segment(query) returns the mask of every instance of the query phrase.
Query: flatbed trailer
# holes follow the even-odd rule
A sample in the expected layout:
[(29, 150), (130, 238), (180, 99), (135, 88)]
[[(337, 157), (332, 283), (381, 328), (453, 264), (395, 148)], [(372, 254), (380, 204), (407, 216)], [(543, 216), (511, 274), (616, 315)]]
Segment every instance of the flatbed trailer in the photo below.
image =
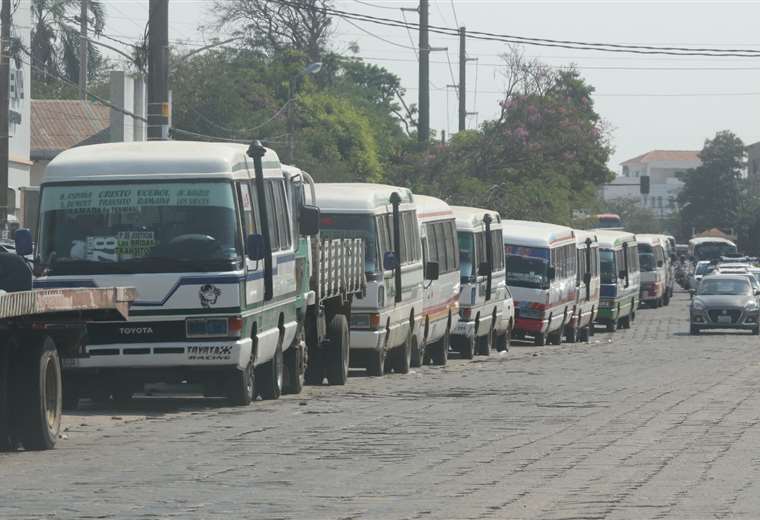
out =
[(136, 298), (135, 290), (131, 288), (96, 288), (92, 289), (70, 289), (36, 290), (6, 293), (0, 291), (0, 451), (17, 449), (21, 444), (26, 450), (41, 450), (54, 448), (60, 431), (64, 381), (61, 370), (62, 364), (82, 353), (86, 344), (86, 323), (96, 321), (119, 321), (127, 319), (130, 303)]

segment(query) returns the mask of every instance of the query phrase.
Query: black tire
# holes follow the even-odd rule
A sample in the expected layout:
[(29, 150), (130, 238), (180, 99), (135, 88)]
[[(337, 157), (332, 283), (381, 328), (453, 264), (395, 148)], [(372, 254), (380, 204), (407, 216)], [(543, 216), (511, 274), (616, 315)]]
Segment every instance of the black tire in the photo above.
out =
[(699, 335), (700, 333), (701, 332), (699, 327), (694, 325), (691, 325), (690, 328), (690, 335)]
[(668, 306), (670, 302), (670, 298), (671, 298), (670, 294), (668, 290), (666, 290), (665, 294), (663, 297), (663, 304), (664, 306)]
[(395, 349), (393, 368), (396, 373), (403, 374), (408, 374), (411, 366), (411, 361), (413, 346), (417, 341), (416, 337), (411, 330), (403, 344)]
[(330, 343), (329, 350), (327, 354), (328, 364), (326, 368), (326, 376), (329, 384), (341, 386), (346, 384), (348, 379), (350, 348), (350, 337), (348, 321), (345, 315), (335, 315), (329, 324), (327, 332)]
[(494, 324), (492, 320), (488, 333), (484, 336), (477, 338), (477, 354), (483, 356), (489, 356), (494, 343)]
[(125, 385), (120, 385), (115, 387), (112, 391), (112, 395), (113, 401), (115, 405), (122, 406), (126, 405), (130, 403), (132, 399), (134, 394), (131, 388)]
[(282, 395), (284, 382), (284, 358), (281, 344), (283, 339), (280, 338), (273, 357), (269, 362), (257, 367), (256, 382), (256, 387), (259, 395), (265, 400), (276, 400)]
[(578, 341), (581, 342), (588, 342), (590, 338), (590, 330), (594, 327), (590, 324), (580, 329), (578, 336)]
[(751, 334), (757, 336), (760, 335), (760, 326), (757, 326), (753, 328), (751, 332), (753, 333)]
[(284, 382), (283, 393), (288, 394), (301, 394), (304, 384), (304, 369), (305, 345), (302, 334), (299, 334), (294, 343), (284, 355)]
[(546, 335), (543, 333), (536, 333), (534, 337), (534, 345), (537, 346), (545, 346), (546, 342)]
[(612, 320), (606, 324), (606, 331), (610, 333), (613, 333), (617, 331), (618, 325), (618, 320)]
[(20, 374), (23, 375), (19, 379), (21, 405), (19, 410), (18, 435), (25, 450), (44, 450), (53, 448), (60, 433), (62, 410), (62, 378), (60, 360), (53, 340), (48, 336), (29, 335), (21, 339), (22, 343)]
[(494, 341), (497, 352), (505, 352), (509, 350), (510, 342), (510, 331), (508, 328), (504, 333), (496, 336)]
[(308, 351), (307, 361), (305, 373), (305, 383), (308, 385), (322, 385), (325, 376), (324, 369), (324, 352), (319, 342), (317, 319), (316, 312), (311, 311), (307, 313), (305, 325), (305, 338)]
[(430, 358), (433, 365), (443, 366), (447, 364), (448, 356), (448, 352), (450, 344), (450, 335), (449, 326), (447, 325), (444, 336), (429, 346), (430, 354)]
[(579, 336), (579, 332), (577, 328), (573, 327), (566, 327), (565, 332), (565, 341), (568, 343), (577, 343)]
[(252, 354), (247, 366), (244, 370), (233, 369), (226, 383), (226, 393), (231, 405), (236, 406), (248, 406), (255, 398), (255, 374), (253, 354)]
[(562, 328), (559, 329), (559, 330), (553, 333), (547, 335), (547, 339), (550, 344), (553, 345), (558, 346), (562, 344)]
[(631, 315), (629, 315), (621, 319), (620, 328), (625, 329), (630, 329), (631, 327)]
[(385, 373), (386, 352), (383, 347), (379, 350), (371, 351), (369, 354), (369, 359), (367, 365), (367, 375), (374, 377), (382, 377)]
[(15, 442), (12, 438), (12, 427), (10, 423), (11, 418), (10, 403), (10, 396), (11, 392), (10, 377), (11, 373), (9, 369), (10, 361), (10, 350), (3, 340), (0, 344), (0, 452), (15, 448)]
[(458, 342), (459, 346), (459, 353), (463, 359), (473, 359), (475, 355), (476, 339), (475, 337), (465, 336), (461, 336)]
[(411, 367), (420, 367), (424, 365), (427, 357), (426, 352), (427, 347), (424, 341), (420, 344), (419, 341), (415, 341), (412, 346), (411, 359)]

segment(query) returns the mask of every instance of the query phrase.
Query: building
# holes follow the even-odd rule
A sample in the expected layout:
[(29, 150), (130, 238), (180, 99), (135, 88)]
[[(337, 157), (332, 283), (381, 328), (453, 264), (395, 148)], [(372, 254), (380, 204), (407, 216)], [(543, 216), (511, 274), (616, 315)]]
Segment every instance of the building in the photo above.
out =
[[(613, 182), (603, 188), (603, 197), (605, 201), (611, 201), (617, 199), (635, 199), (639, 201), (642, 207), (651, 209), (661, 216), (665, 216), (673, 212), (676, 208), (677, 196), (684, 184), (675, 177), (677, 173), (700, 166), (699, 151), (693, 150), (654, 150), (621, 163), (622, 173), (613, 180)], [(647, 196), (640, 193), (639, 181), (641, 176), (649, 176), (650, 182), (650, 192)]]
[[(21, 188), (29, 185), (31, 165), (30, 156), (30, 96), (31, 70), (29, 62), (22, 56), (10, 59), (9, 120), (8, 135), (9, 139), (8, 196), (7, 214), (9, 223), (20, 219), (21, 207), (20, 193)], [(18, 38), (25, 49), (30, 48), (31, 34), (31, 0), (21, 0), (13, 14), (13, 25), (11, 29), (12, 37)]]

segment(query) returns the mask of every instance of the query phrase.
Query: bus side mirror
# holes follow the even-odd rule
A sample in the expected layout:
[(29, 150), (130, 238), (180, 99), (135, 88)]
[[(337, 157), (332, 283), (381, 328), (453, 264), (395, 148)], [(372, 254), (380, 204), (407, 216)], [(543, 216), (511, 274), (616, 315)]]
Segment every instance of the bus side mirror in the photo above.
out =
[(320, 211), (317, 207), (309, 205), (305, 205), (300, 209), (299, 222), (300, 231), (303, 236), (314, 236), (319, 233), (320, 219)]
[(384, 253), (383, 260), (383, 269), (387, 271), (396, 270), (399, 266), (399, 262), (398, 257), (395, 252), (390, 251)]
[(556, 268), (552, 266), (550, 266), (549, 268), (548, 266), (547, 276), (549, 281), (552, 281), (556, 279)]
[(592, 277), (590, 272), (586, 272), (585, 274), (584, 272), (583, 280), (584, 282), (587, 286), (590, 285), (591, 279)]
[(255, 261), (264, 260), (266, 253), (266, 249), (263, 235), (257, 234), (252, 234), (247, 237), (246, 244), (247, 255), (251, 260)]
[(483, 262), (479, 264), (478, 269), (478, 275), (481, 276), (488, 276), (491, 272), (491, 267), (489, 263), (487, 262)]
[(31, 231), (28, 229), (22, 229), (24, 228), (16, 230), (15, 235), (15, 244), (16, 254), (21, 256), (25, 256), (29, 255), (33, 253), (33, 241)]
[(658, 260), (657, 263), (657, 267), (662, 267), (664, 266), (664, 262), (662, 260)]
[(439, 279), (439, 262), (427, 262), (425, 269), (425, 279), (430, 281), (434, 281)]
[(627, 276), (627, 271), (625, 270), (620, 270), (618, 275), (620, 279), (625, 279)]

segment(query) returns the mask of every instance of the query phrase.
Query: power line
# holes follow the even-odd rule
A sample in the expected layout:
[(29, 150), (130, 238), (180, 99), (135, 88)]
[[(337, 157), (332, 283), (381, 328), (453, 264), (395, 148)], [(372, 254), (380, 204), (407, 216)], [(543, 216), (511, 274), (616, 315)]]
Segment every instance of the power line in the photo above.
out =
[[(583, 42), (526, 37), (477, 31), (469, 31), (470, 38), (488, 41), (546, 47), (591, 51), (653, 55), (697, 56), (712, 57), (760, 57), (760, 51), (753, 49), (728, 49), (706, 48), (664, 47), (641, 45), (628, 45), (611, 43)], [(328, 14), (345, 19), (368, 22), (384, 26), (406, 28), (417, 28), (418, 24), (391, 19), (383, 18), (325, 7), (323, 10)], [(429, 25), (430, 32), (452, 36), (458, 33), (457, 29), (446, 27)], [(291, 6), (296, 5), (286, 0), (273, 0), (278, 3)]]
[(391, 41), (373, 33), (371, 31), (367, 30), (347, 19), (342, 20), (370, 36), (386, 43), (397, 47), (406, 49), (410, 49), (414, 51), (416, 56), (417, 51), (416, 47), (411, 47)]
[(454, 0), (451, 0), (450, 2), (456, 26), (459, 27), (460, 27), (458, 20), (455, 4)]
[[(419, 58), (419, 57), (416, 45), (414, 44), (414, 40), (412, 36), (411, 32), (408, 26), (407, 25), (406, 31), (415, 54), (416, 62)], [(405, 23), (406, 23), (406, 15), (404, 10), (402, 8), (401, 13)]]

